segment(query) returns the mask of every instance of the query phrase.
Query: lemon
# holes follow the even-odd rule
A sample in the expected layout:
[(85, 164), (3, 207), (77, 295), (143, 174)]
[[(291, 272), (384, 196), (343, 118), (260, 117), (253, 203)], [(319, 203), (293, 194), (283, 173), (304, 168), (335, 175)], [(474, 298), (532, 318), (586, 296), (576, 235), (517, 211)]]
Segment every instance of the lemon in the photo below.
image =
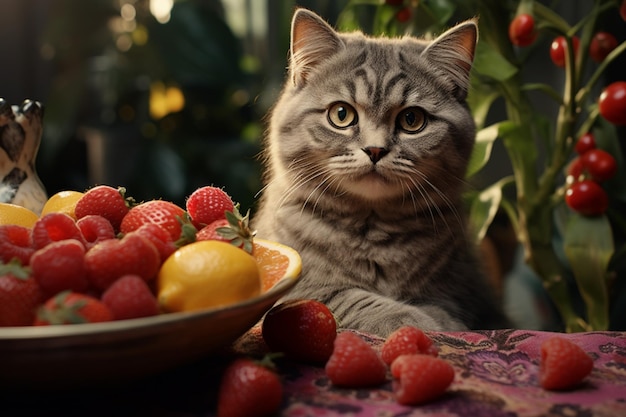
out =
[(183, 246), (175, 252), (162, 264), (157, 279), (157, 295), (159, 303), (163, 310), (168, 312), (193, 311), (230, 305), (252, 298), (260, 294), (261, 290), (260, 271), (254, 258), (243, 250), (225, 242), (210, 241), (199, 241)]
[(0, 203), (0, 225), (17, 225), (29, 228), (31, 229), (39, 217), (36, 213), (24, 207), (18, 205), (7, 203)]
[(84, 193), (76, 191), (67, 190), (65, 191), (61, 191), (55, 194), (48, 199), (42, 208), (41, 217), (42, 217), (46, 214), (54, 212), (58, 212), (66, 214), (76, 220), (75, 211), (76, 204), (84, 194)]

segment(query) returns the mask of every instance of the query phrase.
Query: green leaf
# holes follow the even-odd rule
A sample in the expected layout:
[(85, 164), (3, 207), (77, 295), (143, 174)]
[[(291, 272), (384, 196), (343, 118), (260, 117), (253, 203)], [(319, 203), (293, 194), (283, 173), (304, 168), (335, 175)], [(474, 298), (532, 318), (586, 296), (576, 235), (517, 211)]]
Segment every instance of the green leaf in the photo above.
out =
[(489, 160), (493, 146), (494, 141), (498, 138), (499, 132), (499, 124), (494, 124), (477, 132), (476, 137), (476, 141), (471, 155), (466, 174), (466, 178), (471, 177), (483, 168)]
[(471, 231), (474, 235), (474, 241), (478, 243), (483, 239), (486, 234), (488, 229), (496, 215), (503, 199), (502, 189), (509, 184), (513, 183), (513, 177), (509, 176), (500, 180), (476, 195), (471, 204), (469, 216)]
[(593, 330), (607, 330), (609, 325), (609, 302), (606, 282), (608, 265), (614, 252), (613, 236), (611, 226), (606, 216), (588, 217), (573, 213), (566, 226), (564, 241), (564, 251), (573, 273), (581, 296), (585, 303), (587, 311), (587, 320)]
[(518, 189), (518, 196), (521, 189), (524, 196), (533, 196), (537, 186), (536, 177), (535, 166), (537, 159), (537, 148), (533, 139), (531, 126), (520, 125), (511, 121), (505, 121), (500, 123), (500, 128), (499, 133), (510, 159)]
[(476, 125), (478, 129), (481, 129), (484, 125), (488, 114), (494, 101), (500, 96), (500, 92), (496, 90), (493, 86), (488, 83), (482, 81), (478, 75), (473, 71), (470, 80), (470, 88), (467, 97), (467, 102), (470, 108)]
[(476, 48), (473, 67), (474, 71), (482, 75), (493, 79), (497, 81), (504, 81), (512, 77), (518, 72), (518, 68), (512, 64), (490, 45), (485, 42), (479, 41)]

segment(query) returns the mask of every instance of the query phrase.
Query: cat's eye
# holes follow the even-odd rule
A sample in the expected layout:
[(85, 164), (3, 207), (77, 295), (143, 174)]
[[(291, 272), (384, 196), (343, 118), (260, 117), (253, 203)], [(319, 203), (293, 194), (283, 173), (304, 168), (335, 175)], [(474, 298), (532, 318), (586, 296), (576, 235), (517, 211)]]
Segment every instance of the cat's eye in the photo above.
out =
[(396, 121), (397, 127), (404, 131), (408, 133), (417, 133), (425, 127), (427, 119), (425, 114), (423, 110), (417, 107), (411, 107), (402, 110), (398, 115)]
[(336, 128), (345, 128), (356, 124), (358, 119), (357, 114), (354, 108), (348, 104), (344, 102), (338, 102), (331, 105), (328, 111), (328, 120), (330, 124)]

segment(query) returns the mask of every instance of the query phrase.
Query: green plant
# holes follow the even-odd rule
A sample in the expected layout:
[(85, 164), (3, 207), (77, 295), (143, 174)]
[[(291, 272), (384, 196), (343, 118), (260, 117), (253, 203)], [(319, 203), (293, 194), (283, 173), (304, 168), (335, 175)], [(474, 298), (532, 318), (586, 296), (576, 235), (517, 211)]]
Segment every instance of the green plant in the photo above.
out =
[[(606, 121), (602, 105), (598, 106), (600, 82), (612, 62), (626, 50), (626, 42), (619, 43), (608, 53), (594, 44), (593, 59), (605, 55), (599, 63), (590, 62), (590, 46), (603, 18), (625, 7), (626, 2), (615, 0), (595, 0), (581, 20), (572, 24), (542, 2), (530, 0), (511, 1), (491, 0), (407, 0), (402, 2), (377, 0), (350, 0), (338, 20), (341, 29), (361, 29), (367, 32), (394, 36), (406, 33), (425, 35), (435, 33), (462, 19), (479, 16), (480, 38), (476, 51), (468, 101), (478, 128), (477, 141), (467, 174), (470, 180), (488, 163), (495, 140), (501, 141), (508, 155), (513, 174), (470, 196), (470, 219), (477, 242), (483, 239), (498, 210), (506, 213), (524, 250), (525, 261), (539, 277), (562, 319), (564, 330), (569, 332), (610, 329), (610, 303), (617, 295), (611, 289), (621, 286), (619, 270), (626, 254), (626, 245), (620, 243), (626, 228), (622, 205), (626, 202), (625, 168), (615, 123), (624, 122), (623, 103), (608, 105), (620, 115)], [(581, 181), (593, 181), (585, 168), (576, 175), (568, 175), (568, 165), (576, 156), (575, 149), (577, 138), (593, 132), (597, 146), (614, 157), (618, 173), (602, 183), (593, 182), (595, 195), (606, 193), (609, 200), (606, 208), (594, 206), (593, 215), (578, 212), (564, 202), (567, 189), (580, 188)], [(532, 82), (526, 82), (522, 74), (526, 60), (542, 46), (536, 36), (555, 39), (554, 52), (542, 51), (563, 69), (563, 85), (555, 87), (535, 73)], [(556, 115), (553, 120), (533, 107), (531, 96), (542, 95), (553, 101)], [(501, 119), (487, 126), (491, 108), (497, 103), (503, 103), (507, 114)], [(406, 20), (406, 7), (411, 10), (411, 18)], [(582, 309), (576, 304), (579, 297), (582, 301)], [(578, 204), (583, 197), (576, 195)], [(521, 23), (518, 18), (525, 15)]]

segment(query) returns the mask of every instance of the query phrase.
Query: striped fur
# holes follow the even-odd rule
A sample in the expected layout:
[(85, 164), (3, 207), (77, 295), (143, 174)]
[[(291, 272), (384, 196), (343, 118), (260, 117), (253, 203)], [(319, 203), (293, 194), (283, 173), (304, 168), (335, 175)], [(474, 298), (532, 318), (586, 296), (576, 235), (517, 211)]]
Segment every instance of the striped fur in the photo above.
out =
[[(277, 240), (298, 249), (303, 259), (303, 277), (288, 298), (315, 298), (327, 304), (343, 326), (385, 335), (406, 323), (426, 329), (451, 330), (500, 327), (508, 325), (482, 276), (465, 232), (465, 221), (461, 204), (465, 170), (474, 140), (475, 126), (465, 101), (477, 32), (475, 21), (462, 23), (430, 43), (407, 37), (400, 39), (370, 38), (359, 33), (339, 34), (309, 10), (298, 9), (293, 17), (290, 73), (277, 104), (272, 109), (264, 154), (267, 170), (259, 208), (252, 222), (260, 237)], [(415, 133), (402, 130), (399, 121), (406, 112), (419, 115), (422, 110), (427, 123)], [(346, 128), (331, 124), (330, 112), (336, 112), (340, 122), (345, 109), (353, 109), (357, 120)], [(367, 148), (380, 150), (379, 159), (369, 157)]]

